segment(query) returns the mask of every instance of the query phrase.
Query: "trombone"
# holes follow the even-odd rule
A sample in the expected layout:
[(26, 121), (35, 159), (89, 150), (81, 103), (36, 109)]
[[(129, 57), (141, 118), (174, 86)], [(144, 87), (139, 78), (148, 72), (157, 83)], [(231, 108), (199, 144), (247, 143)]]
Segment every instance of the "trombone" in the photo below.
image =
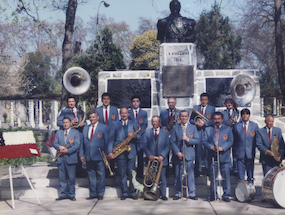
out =
[[(189, 197), (188, 194), (188, 185), (187, 178), (188, 174), (186, 168), (187, 168), (186, 157), (186, 144), (184, 140), (183, 141), (183, 155), (182, 164), (181, 181), (181, 194), (182, 200), (187, 201), (188, 197)], [(183, 134), (185, 137), (186, 133), (186, 131), (184, 128), (183, 130)], [(184, 199), (183, 195), (185, 189), (186, 195), (186, 196)]]

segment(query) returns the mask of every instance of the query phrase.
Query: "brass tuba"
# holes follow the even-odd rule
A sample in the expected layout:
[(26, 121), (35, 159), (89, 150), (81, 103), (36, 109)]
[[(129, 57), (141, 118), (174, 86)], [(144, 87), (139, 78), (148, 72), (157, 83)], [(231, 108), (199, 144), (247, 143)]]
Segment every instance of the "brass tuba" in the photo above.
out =
[(145, 198), (155, 201), (158, 200), (159, 196), (158, 191), (158, 186), (162, 168), (163, 166), (163, 162), (159, 163), (158, 159), (159, 158), (155, 156), (155, 160), (151, 161), (148, 162), (148, 164), (143, 182), (146, 187), (153, 187), (149, 190), (146, 190), (144, 193)]
[(254, 99), (256, 92), (256, 86), (253, 79), (247, 75), (242, 74), (237, 76), (231, 81), (230, 88), (231, 95), (234, 101), (240, 106), (244, 106), (248, 104)]

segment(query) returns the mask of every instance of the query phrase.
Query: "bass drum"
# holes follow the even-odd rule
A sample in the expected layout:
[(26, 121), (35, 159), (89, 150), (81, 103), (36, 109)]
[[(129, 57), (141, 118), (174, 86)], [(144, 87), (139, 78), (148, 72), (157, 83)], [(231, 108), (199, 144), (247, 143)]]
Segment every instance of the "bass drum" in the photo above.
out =
[(263, 196), (269, 203), (285, 208), (285, 200), (284, 196), (285, 190), (285, 168), (283, 167), (275, 167), (270, 170), (267, 173), (264, 178), (262, 182), (262, 192)]
[(243, 202), (250, 201), (254, 199), (254, 196), (256, 192), (255, 187), (253, 184), (247, 181), (240, 181), (237, 185), (235, 189), (235, 194), (238, 201)]

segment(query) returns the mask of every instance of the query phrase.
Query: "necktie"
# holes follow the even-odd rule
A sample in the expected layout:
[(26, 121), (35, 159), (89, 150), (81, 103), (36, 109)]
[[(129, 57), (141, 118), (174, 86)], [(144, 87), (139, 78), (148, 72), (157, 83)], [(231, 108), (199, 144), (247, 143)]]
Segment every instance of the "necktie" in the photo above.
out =
[(76, 118), (75, 114), (73, 110), (73, 108), (71, 108), (72, 113), (74, 118)]
[(136, 109), (135, 113), (136, 111), (136, 118), (137, 120), (138, 113)]
[(156, 150), (156, 156), (158, 156), (158, 138), (157, 129), (155, 129), (155, 136), (154, 134), (155, 138)]
[(124, 121), (124, 125), (122, 126), (127, 126), (126, 121)]
[(204, 107), (202, 107), (202, 109), (201, 114), (204, 115)]
[(67, 130), (65, 130), (65, 131), (64, 137), (65, 135), (64, 139), (66, 143), (67, 134)]
[(244, 132), (246, 138), (246, 121), (244, 124)]
[(108, 125), (108, 112), (107, 107), (109, 106), (106, 106), (105, 115), (105, 124)]
[(159, 136), (158, 135), (157, 133), (157, 129), (155, 129), (155, 137)]
[(271, 143), (271, 135), (270, 130), (272, 129), (269, 129), (268, 133), (269, 141), (270, 145)]
[(215, 136), (214, 134), (215, 138), (215, 145), (218, 145), (219, 141), (219, 137), (220, 129), (219, 128), (215, 128), (214, 132)]
[(94, 126), (93, 124), (90, 137), (90, 142), (92, 140), (94, 133)]
[(171, 125), (174, 121), (173, 111), (172, 109), (170, 115), (169, 119), (169, 123), (167, 124)]
[(229, 110), (229, 119), (231, 119), (231, 110)]

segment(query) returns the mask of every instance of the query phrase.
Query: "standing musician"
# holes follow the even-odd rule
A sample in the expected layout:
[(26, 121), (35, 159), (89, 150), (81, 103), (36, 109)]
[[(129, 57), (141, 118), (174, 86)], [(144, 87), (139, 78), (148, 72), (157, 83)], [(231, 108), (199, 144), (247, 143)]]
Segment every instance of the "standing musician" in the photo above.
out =
[[(148, 124), (148, 119), (147, 112), (141, 109), (140, 106), (140, 97), (139, 95), (135, 95), (131, 97), (132, 108), (129, 110), (129, 114), (130, 113), (128, 118), (132, 121), (136, 121), (139, 125), (141, 127), (140, 136), (142, 136), (146, 129)], [(136, 144), (137, 156), (138, 160), (137, 167), (137, 176), (139, 177), (143, 177), (144, 165), (143, 155), (144, 153), (143, 149), (141, 146), (139, 138)]]
[(163, 162), (163, 166), (161, 172), (160, 178), (162, 182), (160, 186), (160, 191), (162, 201), (163, 200), (167, 200), (166, 193), (167, 182), (166, 177), (166, 167), (168, 164), (168, 159), (167, 159), (170, 148), (169, 139), (169, 132), (163, 129), (160, 129), (160, 126), (161, 122), (159, 116), (153, 116), (152, 119), (152, 124), (153, 128), (151, 129), (147, 129), (143, 137), (143, 144), (142, 146), (147, 156), (151, 162), (156, 158), (153, 157), (157, 156), (160, 163)]
[[(223, 120), (223, 116), (221, 112), (215, 112), (213, 116), (214, 127), (207, 127), (204, 134), (203, 138), (203, 142), (205, 146), (208, 150), (208, 164), (210, 168), (210, 179), (211, 183), (210, 188), (210, 201), (215, 201), (215, 195), (217, 196), (217, 192), (215, 194), (214, 192), (215, 189), (217, 191), (217, 183), (214, 183), (214, 180), (216, 180), (213, 175), (213, 166), (212, 157), (217, 161), (217, 153), (219, 153), (220, 168), (221, 174), (224, 179), (223, 184), (223, 189), (224, 193), (221, 199), (226, 202), (230, 202), (229, 195), (230, 197), (230, 165), (231, 159), (230, 154), (230, 150), (233, 143), (233, 138), (232, 129), (228, 126), (222, 124)], [(217, 162), (214, 163), (215, 172), (215, 176), (217, 176), (218, 170), (217, 166), (218, 166)], [(216, 185), (214, 189), (214, 184)]]
[[(129, 143), (131, 147), (130, 153), (126, 151), (119, 155), (116, 159), (120, 180), (120, 184), (122, 193), (121, 200), (125, 200), (128, 196), (129, 192), (132, 199), (137, 200), (138, 198), (134, 187), (132, 181), (132, 177), (131, 170), (135, 170), (136, 150), (135, 141), (140, 138), (140, 134), (138, 133), (133, 140), (132, 139)], [(114, 159), (113, 150), (114, 147), (124, 141), (128, 137), (132, 135), (135, 131), (139, 129), (135, 122), (128, 120), (129, 112), (127, 108), (121, 108), (120, 112), (121, 120), (114, 122), (109, 134), (108, 151), (107, 149), (109, 159)], [(129, 179), (129, 191), (128, 193), (127, 179), (127, 174)]]
[(257, 124), (251, 121), (249, 121), (250, 115), (250, 110), (246, 108), (245, 108), (241, 111), (241, 115), (242, 121), (233, 125), (233, 135), (234, 137), (233, 148), (235, 148), (235, 157), (237, 158), (237, 162), (238, 180), (239, 182), (244, 180), (245, 172), (246, 170), (247, 174), (247, 181), (253, 183), (254, 160), (255, 156), (256, 138), (256, 133), (259, 129)]
[[(84, 114), (80, 107), (79, 109), (76, 104), (76, 100), (74, 96), (69, 96), (67, 99), (67, 106), (62, 109), (61, 110), (58, 115), (57, 122), (57, 126), (59, 126), (62, 130), (63, 124), (63, 118), (65, 117), (69, 117), (71, 120), (71, 126), (77, 125), (79, 123), (78, 127), (76, 128), (79, 132), (80, 136), (80, 144), (84, 143), (83, 142), (83, 133), (82, 135), (83, 128), (85, 124), (82, 120), (84, 116)], [(82, 165), (82, 164), (79, 158), (78, 157), (78, 162), (76, 166), (76, 176), (79, 177), (85, 177), (83, 172)]]
[[(177, 103), (175, 98), (174, 97), (170, 97), (168, 100), (168, 106), (169, 108), (165, 110), (162, 110), (160, 114), (161, 124), (161, 128), (167, 130), (168, 128), (168, 126), (172, 125), (172, 128), (175, 122), (178, 118), (179, 117), (179, 113), (180, 111), (175, 108), (175, 107)], [(171, 133), (171, 130), (170, 131)]]
[[(79, 132), (71, 127), (71, 120), (67, 117), (63, 117), (62, 122), (63, 130), (59, 130), (56, 134), (55, 139), (53, 144), (54, 148), (62, 154), (57, 160), (59, 175), (60, 190), (61, 192), (59, 198), (55, 199), (58, 201), (65, 199), (69, 199), (76, 202), (75, 195), (75, 189), (76, 169), (76, 165), (78, 162), (78, 153), (80, 146), (80, 136)], [(65, 142), (67, 144), (64, 146)]]
[[(170, 142), (173, 151), (174, 159), (173, 157), (175, 169), (175, 195), (173, 200), (177, 200), (182, 197), (181, 184), (181, 177), (183, 169), (183, 164), (182, 162), (184, 153), (186, 156), (186, 166), (188, 175), (187, 176), (187, 182), (189, 187), (188, 194), (189, 198), (194, 200), (198, 200), (195, 193), (195, 187), (194, 168), (195, 152), (194, 145), (200, 145), (199, 138), (199, 134), (195, 126), (188, 123), (190, 117), (188, 111), (182, 109), (179, 116), (182, 124), (176, 124), (173, 128), (171, 133)], [(183, 151), (183, 143), (186, 144), (186, 152)]]
[[(256, 144), (258, 148), (260, 151), (260, 162), (262, 163), (263, 171), (264, 177), (268, 171), (272, 168), (279, 165), (284, 155), (284, 141), (282, 136), (282, 132), (280, 128), (272, 126), (274, 125), (274, 119), (272, 115), (267, 115), (265, 118), (265, 122), (266, 126), (258, 130), (256, 136)], [(277, 161), (273, 158), (274, 154), (271, 150), (271, 144), (276, 138), (279, 142), (280, 147), (282, 152), (281, 154), (280, 161)]]
[(90, 185), (89, 189), (90, 191), (90, 195), (87, 200), (98, 198), (98, 200), (103, 200), (105, 189), (105, 167), (104, 162), (100, 153), (100, 151), (107, 151), (108, 137), (108, 126), (104, 124), (98, 122), (99, 118), (99, 114), (97, 110), (94, 109), (88, 112), (89, 119), (91, 123), (90, 125), (84, 127), (83, 132), (83, 136), (84, 138), (83, 143), (81, 146), (79, 154), (82, 163), (86, 158), (86, 167), (88, 175)]
[(118, 111), (117, 107), (110, 105), (111, 101), (111, 95), (107, 93), (103, 93), (101, 99), (103, 105), (95, 109), (98, 111), (99, 115), (99, 123), (101, 123), (106, 124), (109, 128), (110, 129), (114, 121), (118, 121), (119, 119), (118, 115)]
[[(208, 119), (208, 121), (204, 121), (200, 119), (194, 122), (195, 114), (192, 112), (190, 119), (190, 123), (196, 126), (199, 133), (199, 138), (201, 143), (197, 145), (195, 149), (196, 153), (195, 164), (195, 177), (199, 177), (202, 172), (203, 149), (202, 139), (203, 133), (206, 127), (214, 126), (213, 122), (212, 117), (215, 111), (215, 107), (210, 105), (208, 105), (209, 101), (209, 95), (206, 93), (202, 93), (200, 96), (200, 100), (201, 104), (197, 106), (194, 106), (194, 110), (195, 109), (204, 116)], [(207, 154), (207, 150), (204, 149), (205, 163), (206, 173), (208, 170), (207, 162), (206, 160)]]
[[(223, 124), (227, 125), (232, 127), (236, 122), (237, 124), (237, 119), (239, 112), (238, 112), (236, 103), (234, 102), (232, 98), (226, 98), (225, 101), (226, 110), (225, 110), (221, 112), (223, 115)], [(236, 156), (235, 147), (233, 147), (232, 150), (232, 162), (231, 171), (232, 175), (237, 175), (238, 170), (237, 169), (237, 160)]]

